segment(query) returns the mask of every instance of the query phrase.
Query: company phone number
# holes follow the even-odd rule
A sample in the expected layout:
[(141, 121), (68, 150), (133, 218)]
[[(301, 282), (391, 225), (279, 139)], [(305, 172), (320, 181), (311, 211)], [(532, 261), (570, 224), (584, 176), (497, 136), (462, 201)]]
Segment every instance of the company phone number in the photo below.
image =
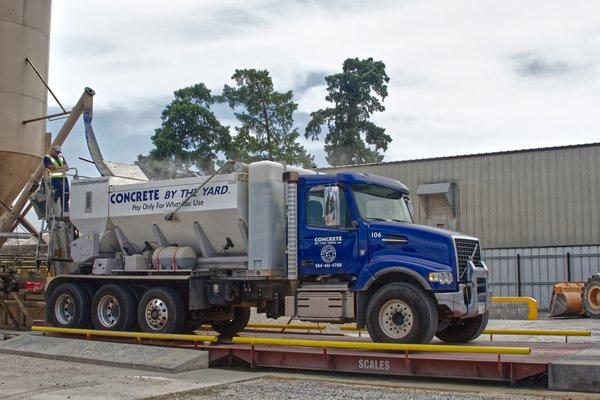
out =
[(315, 268), (342, 268), (342, 263), (316, 263), (315, 266)]

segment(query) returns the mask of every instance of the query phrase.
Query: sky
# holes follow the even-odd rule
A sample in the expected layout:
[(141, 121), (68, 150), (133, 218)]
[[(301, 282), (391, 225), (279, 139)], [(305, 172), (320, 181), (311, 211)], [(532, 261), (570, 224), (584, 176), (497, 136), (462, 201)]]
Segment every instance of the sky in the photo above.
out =
[[(293, 90), (299, 106), (294, 118), (302, 133), (311, 112), (327, 106), (324, 76), (339, 72), (343, 61), (348, 57), (371, 58), (383, 61), (390, 79), (385, 111), (373, 116), (373, 121), (386, 129), (393, 139), (384, 158), (389, 161), (584, 143), (600, 141), (600, 1), (522, 0), (518, 1), (464, 0), (447, 1), (263, 0), (181, 0), (173, 1), (143, 0), (53, 0), (49, 83), (64, 104), (73, 106), (87, 85), (95, 90), (93, 126), (106, 159), (130, 163), (152, 148), (151, 135), (160, 125), (160, 114), (176, 89), (202, 82), (218, 94), (237, 68), (268, 69), (278, 91)], [(87, 155), (81, 121), (62, 148), (70, 164), (79, 167), (83, 174), (97, 175), (90, 165), (76, 159)], [(320, 166), (326, 166), (322, 143), (301, 140)], [(224, 125), (236, 125), (232, 116), (223, 108), (216, 110)], [(48, 124), (48, 130), (57, 133), (62, 120)], [(50, 112), (57, 110), (55, 104), (50, 100)]]

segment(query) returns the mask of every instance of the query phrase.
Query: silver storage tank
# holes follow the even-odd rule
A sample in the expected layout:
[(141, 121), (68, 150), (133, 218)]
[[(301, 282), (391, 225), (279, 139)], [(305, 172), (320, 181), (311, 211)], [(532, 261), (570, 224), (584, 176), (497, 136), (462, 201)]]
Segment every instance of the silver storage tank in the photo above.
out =
[(45, 121), (23, 124), (24, 120), (42, 116), (46, 114), (47, 92), (44, 86), (26, 60), (28, 57), (47, 81), (48, 73), (49, 41), (51, 6), (51, 0), (0, 0), (0, 7), (0, 174), (2, 185), (0, 185), (0, 200), (11, 204), (38, 164), (45, 151)]

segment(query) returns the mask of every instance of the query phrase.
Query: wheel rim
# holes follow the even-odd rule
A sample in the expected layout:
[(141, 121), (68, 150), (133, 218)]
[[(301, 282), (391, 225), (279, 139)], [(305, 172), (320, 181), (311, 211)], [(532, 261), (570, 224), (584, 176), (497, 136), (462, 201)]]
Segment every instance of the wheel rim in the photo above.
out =
[(408, 304), (401, 300), (394, 299), (387, 302), (381, 307), (379, 314), (379, 323), (382, 330), (387, 336), (393, 339), (402, 339), (410, 333), (413, 327), (414, 319), (412, 310)]
[(120, 316), (120, 306), (118, 301), (115, 296), (109, 295), (104, 295), (100, 300), (98, 304), (97, 311), (97, 316), (100, 323), (103, 327), (108, 328), (112, 328), (118, 323)]
[(55, 304), (54, 313), (57, 320), (61, 325), (66, 325), (70, 324), (74, 317), (76, 312), (75, 308), (75, 304), (73, 298), (70, 294), (64, 293), (57, 298), (57, 300)]
[(595, 309), (599, 309), (600, 307), (600, 286), (595, 286), (591, 288), (591, 289), (588, 293), (588, 303)]
[(168, 308), (166, 304), (162, 299), (154, 298), (149, 301), (146, 306), (145, 311), (145, 317), (147, 324), (151, 329), (156, 330), (161, 330), (167, 324), (169, 316)]

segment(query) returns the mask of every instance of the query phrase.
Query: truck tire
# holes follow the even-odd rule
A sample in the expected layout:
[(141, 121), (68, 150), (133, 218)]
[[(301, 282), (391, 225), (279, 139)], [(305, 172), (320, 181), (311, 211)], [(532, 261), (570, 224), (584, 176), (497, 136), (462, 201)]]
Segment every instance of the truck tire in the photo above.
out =
[(89, 328), (91, 315), (90, 297), (85, 288), (77, 284), (71, 283), (61, 283), (52, 292), (49, 297), (48, 305), (49, 309), (50, 322), (54, 327), (71, 328)]
[(448, 343), (465, 343), (473, 340), (480, 336), (487, 326), (489, 318), (489, 310), (484, 313), (476, 317), (460, 320), (457, 324), (448, 326), (448, 327), (436, 333), (437, 338)]
[(140, 328), (143, 332), (158, 333), (179, 333), (182, 329), (185, 323), (185, 309), (182, 300), (175, 290), (165, 287), (160, 287), (156, 288), (152, 288), (146, 291), (140, 300), (138, 307), (138, 323)]
[(370, 299), (367, 309), (367, 328), (373, 342), (408, 343), (429, 343), (434, 336), (437, 328), (437, 309), (431, 296), (419, 287), (411, 283), (399, 282), (386, 285), (377, 290)]
[(600, 273), (590, 276), (585, 286), (583, 294), (583, 300), (585, 311), (588, 317), (594, 319), (600, 319)]
[(113, 284), (108, 284), (101, 287), (93, 297), (91, 311), (93, 324), (95, 328), (101, 330), (124, 331), (134, 331), (137, 320), (137, 304), (134, 296), (131, 290), (124, 286)]
[(232, 336), (244, 330), (249, 322), (250, 316), (250, 307), (233, 307), (233, 318), (227, 321), (223, 321), (215, 322), (211, 324), (213, 329), (220, 334), (226, 336)]

